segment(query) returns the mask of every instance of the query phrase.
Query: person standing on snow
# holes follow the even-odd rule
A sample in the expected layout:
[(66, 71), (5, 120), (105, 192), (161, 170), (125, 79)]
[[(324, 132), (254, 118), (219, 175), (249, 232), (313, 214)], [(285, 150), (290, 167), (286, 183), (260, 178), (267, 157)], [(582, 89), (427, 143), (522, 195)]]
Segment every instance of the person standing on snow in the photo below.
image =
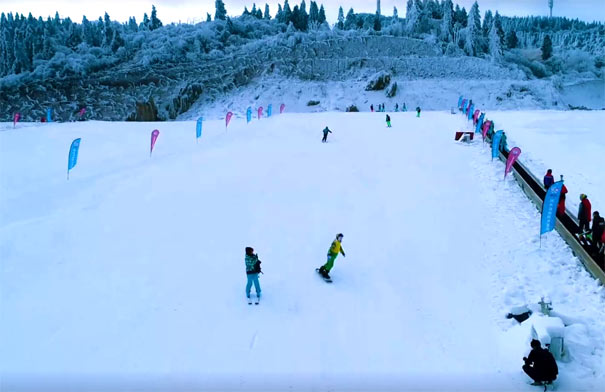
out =
[(579, 221), (579, 227), (580, 233), (585, 233), (589, 232), (589, 224), (591, 220), (591, 204), (587, 197), (585, 194), (581, 194), (580, 197), (581, 202), (580, 202), (578, 210), (578, 215), (577, 217)]
[(601, 250), (604, 245), (603, 243), (603, 239), (605, 235), (605, 218), (601, 217), (598, 211), (593, 212), (592, 236), (593, 246), (597, 253)]
[(552, 169), (548, 169), (546, 174), (543, 179), (544, 187), (547, 191), (554, 182), (554, 178), (552, 174)]
[(374, 112), (374, 107), (372, 103), (370, 106), (371, 112)]
[(417, 116), (418, 117), (420, 117), (421, 109), (419, 106), (416, 108)]
[[(564, 183), (561, 189), (559, 203), (558, 203), (556, 215), (560, 217), (564, 215), (565, 215), (565, 205), (566, 193), (568, 193), (568, 191)], [(563, 179), (563, 175), (561, 175), (561, 182)]]
[(395, 112), (399, 112), (399, 107), (398, 103), (396, 103), (395, 108)]
[(327, 142), (328, 133), (332, 133), (326, 125), (326, 127), (323, 131), (323, 135), (322, 142), (325, 143)]
[(319, 273), (326, 279), (330, 279), (329, 273), (334, 266), (334, 262), (339, 253), (346, 257), (344, 250), (342, 248), (341, 244), (343, 237), (343, 233), (338, 233), (335, 239), (332, 243), (328, 251), (327, 256), (327, 261), (324, 265), (319, 268)]
[(549, 384), (557, 378), (558, 372), (558, 367), (555, 359), (549, 351), (541, 348), (541, 344), (539, 340), (533, 339), (531, 343), (532, 350), (528, 356), (523, 358), (525, 363), (522, 368), (526, 374), (534, 380), (533, 385), (543, 385), (544, 382)]
[(407, 112), (407, 109), (405, 101), (403, 104), (402, 110), (403, 112)]
[(387, 127), (389, 127), (390, 129), (391, 125), (391, 120), (389, 115), (387, 113), (386, 117), (386, 121)]
[(251, 247), (245, 247), (245, 262), (247, 278), (246, 295), (251, 304), (251, 288), (254, 283), (257, 299), (256, 304), (260, 300), (261, 292), (260, 284), (258, 279), (261, 272), (260, 266), (261, 262), (258, 258), (258, 254), (254, 254), (254, 249)]

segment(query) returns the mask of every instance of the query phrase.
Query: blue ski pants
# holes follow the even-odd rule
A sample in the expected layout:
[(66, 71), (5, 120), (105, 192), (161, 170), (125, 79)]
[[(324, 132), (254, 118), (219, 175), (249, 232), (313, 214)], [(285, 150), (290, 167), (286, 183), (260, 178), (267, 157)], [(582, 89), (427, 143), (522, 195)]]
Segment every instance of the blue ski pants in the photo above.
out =
[(258, 277), (259, 273), (254, 273), (256, 274), (247, 274), (247, 275), (246, 295), (249, 299), (251, 290), (252, 284), (254, 284), (257, 296), (258, 297), (260, 298), (260, 295), (261, 291)]

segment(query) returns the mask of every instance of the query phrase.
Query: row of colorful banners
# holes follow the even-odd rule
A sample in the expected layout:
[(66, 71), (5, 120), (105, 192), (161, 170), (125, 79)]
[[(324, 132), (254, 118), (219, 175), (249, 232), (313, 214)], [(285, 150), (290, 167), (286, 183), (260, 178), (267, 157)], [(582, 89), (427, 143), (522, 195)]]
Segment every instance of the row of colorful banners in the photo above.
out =
[[(78, 157), (81, 138), (78, 138), (72, 141), (69, 151), (68, 158), (67, 180), (69, 180), (69, 172), (76, 166)], [(160, 133), (160, 131), (156, 129), (151, 132), (150, 151), (150, 157), (152, 156), (153, 150)], [(196, 142), (202, 135), (203, 117), (199, 117), (196, 122)], [(225, 120), (225, 127), (227, 128), (231, 120), (233, 114), (230, 110), (226, 115)], [(16, 113), (14, 117), (14, 127), (20, 118), (20, 114)], [(267, 111), (267, 116), (270, 117), (272, 112), (272, 105), (270, 104)], [(263, 110), (261, 106), (258, 110), (259, 120), (262, 116)], [(280, 115), (285, 109), (285, 104), (280, 104)], [(250, 106), (247, 111), (248, 113), (247, 117), (251, 117), (251, 110)], [(82, 108), (81, 114), (85, 113), (85, 108)]]
[[(469, 121), (472, 119), (476, 134), (481, 131), (484, 142), (488, 136), (491, 138), (492, 160), (499, 156), (501, 142), (504, 134), (504, 130), (499, 130), (494, 133), (494, 122), (485, 118), (485, 113), (481, 113), (480, 109), (475, 109), (472, 100), (467, 100), (461, 95), (458, 100), (458, 109), (465, 115)], [(543, 202), (542, 209), (540, 231), (540, 236), (555, 229), (556, 220), (556, 212), (560, 197), (561, 190), (563, 185), (563, 179), (548, 188)], [(514, 147), (509, 151), (505, 166), (504, 179), (512, 169), (513, 165), (518, 159), (522, 150), (518, 147)]]

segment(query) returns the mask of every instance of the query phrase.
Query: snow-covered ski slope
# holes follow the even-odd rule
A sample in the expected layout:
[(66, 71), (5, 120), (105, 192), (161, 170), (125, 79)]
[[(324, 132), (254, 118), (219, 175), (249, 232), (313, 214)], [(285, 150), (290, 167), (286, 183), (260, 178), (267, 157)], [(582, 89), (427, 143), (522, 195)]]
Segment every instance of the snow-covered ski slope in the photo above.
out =
[[(605, 382), (605, 291), (589, 276), (556, 232), (546, 235), (538, 249), (539, 213), (510, 177), (503, 182), (503, 163), (491, 160), (487, 146), (454, 143), (453, 132), (468, 126), (462, 116), (441, 112), (423, 112), (420, 119), (413, 113), (391, 113), (393, 128), (386, 129), (383, 113), (284, 114), (250, 123), (235, 118), (226, 132), (223, 121), (206, 121), (201, 142), (195, 143), (195, 122), (27, 124), (1, 124), (0, 141), (0, 376), (6, 390), (43, 385), (63, 390), (67, 384), (107, 390), (131, 387), (182, 390), (469, 390), (536, 391), (521, 369), (538, 311), (522, 325), (504, 317), (512, 306), (536, 303), (545, 295), (568, 324), (565, 341), (572, 361), (560, 364), (559, 391), (596, 390)], [(244, 247), (253, 246), (263, 262), (261, 305), (249, 307), (245, 299)], [(327, 284), (313, 271), (324, 262), (329, 245), (340, 231), (347, 258), (339, 257), (331, 274), (335, 283)], [(82, 137), (78, 164), (66, 181), (67, 152), (72, 139)], [(150, 132), (157, 127), (161, 131), (152, 158), (148, 157)], [(325, 125), (333, 131), (325, 145), (320, 142)]]

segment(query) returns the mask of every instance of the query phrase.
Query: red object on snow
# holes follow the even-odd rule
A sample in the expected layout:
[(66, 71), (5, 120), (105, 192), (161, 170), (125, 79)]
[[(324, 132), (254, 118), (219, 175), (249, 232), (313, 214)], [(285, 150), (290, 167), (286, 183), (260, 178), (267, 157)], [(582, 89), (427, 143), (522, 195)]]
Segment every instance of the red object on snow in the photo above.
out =
[(470, 140), (474, 140), (474, 132), (457, 131), (455, 134), (455, 140), (458, 141), (465, 135), (468, 135), (470, 138)]

